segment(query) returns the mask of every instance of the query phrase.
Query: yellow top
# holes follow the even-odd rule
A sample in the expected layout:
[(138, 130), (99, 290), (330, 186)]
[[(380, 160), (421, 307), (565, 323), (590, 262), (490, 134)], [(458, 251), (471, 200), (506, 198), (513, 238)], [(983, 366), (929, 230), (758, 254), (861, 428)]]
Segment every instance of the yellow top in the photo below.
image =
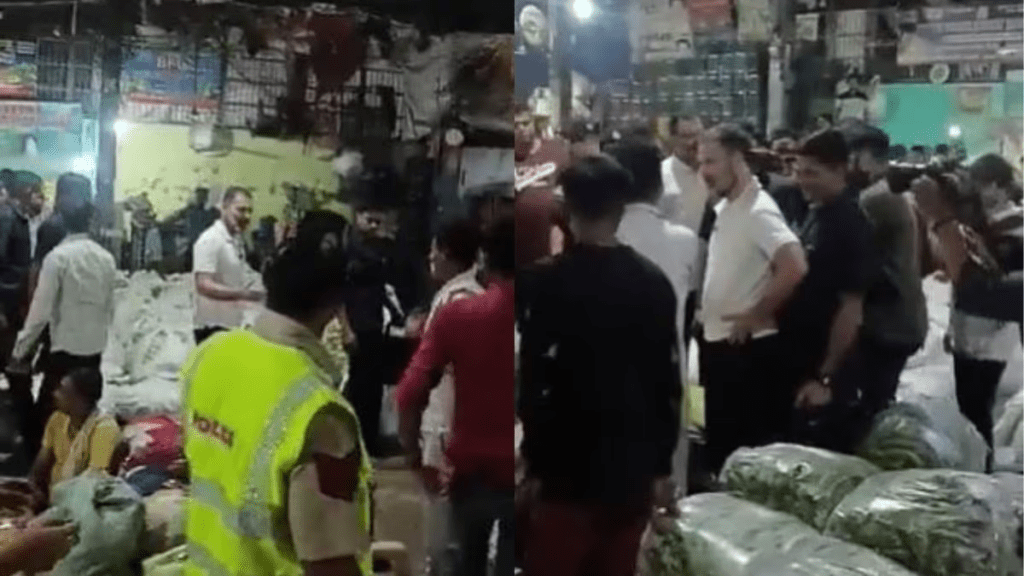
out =
[[(110, 463), (112, 456), (120, 438), (120, 430), (115, 420), (108, 416), (102, 416), (95, 419), (95, 423), (86, 422), (82, 429), (92, 427), (91, 432), (87, 430), (89, 440), (80, 442), (75, 446), (75, 437), (70, 434), (70, 416), (60, 412), (54, 412), (48, 421), (44, 434), (42, 446), (44, 451), (51, 450), (55, 459), (50, 475), (50, 490), (59, 483), (75, 477), (88, 470), (106, 470)], [(69, 460), (75, 462), (67, 471)]]

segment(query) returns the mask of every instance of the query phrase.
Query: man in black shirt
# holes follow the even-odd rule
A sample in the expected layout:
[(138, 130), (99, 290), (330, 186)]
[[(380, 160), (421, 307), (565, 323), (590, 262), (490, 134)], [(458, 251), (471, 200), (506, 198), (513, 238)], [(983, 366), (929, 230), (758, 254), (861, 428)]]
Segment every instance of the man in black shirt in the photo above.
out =
[(602, 155), (582, 159), (560, 177), (576, 243), (551, 262), (540, 267), (522, 319), (520, 415), (524, 434), (522, 449), (529, 480), (535, 483), (538, 497), (526, 535), (525, 572), (533, 576), (578, 576), (591, 569), (608, 576), (633, 576), (640, 539), (653, 505), (671, 507), (674, 493), (669, 480), (679, 430), (682, 389), (676, 319), (676, 297), (668, 278), (652, 263), (615, 239), (624, 208), (625, 192), (632, 186), (630, 175), (612, 159)]
[(808, 137), (801, 145), (796, 168), (797, 180), (812, 207), (798, 235), (808, 256), (808, 272), (787, 307), (779, 326), (791, 345), (794, 374), (797, 384), (796, 404), (799, 416), (795, 440), (839, 451), (851, 450), (866, 426), (858, 406), (863, 380), (863, 360), (856, 347), (863, 316), (864, 297), (876, 275), (870, 225), (846, 185), (848, 150), (843, 136), (837, 131), (827, 130)]

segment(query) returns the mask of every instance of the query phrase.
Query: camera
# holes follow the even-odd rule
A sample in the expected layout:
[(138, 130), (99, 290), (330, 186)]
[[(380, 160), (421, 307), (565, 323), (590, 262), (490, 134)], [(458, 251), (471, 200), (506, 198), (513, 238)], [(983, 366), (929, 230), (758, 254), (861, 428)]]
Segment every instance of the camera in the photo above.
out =
[(890, 165), (886, 174), (886, 178), (891, 192), (898, 194), (908, 191), (911, 187), (913, 181), (928, 173), (933, 167), (922, 164), (913, 164), (895, 163)]

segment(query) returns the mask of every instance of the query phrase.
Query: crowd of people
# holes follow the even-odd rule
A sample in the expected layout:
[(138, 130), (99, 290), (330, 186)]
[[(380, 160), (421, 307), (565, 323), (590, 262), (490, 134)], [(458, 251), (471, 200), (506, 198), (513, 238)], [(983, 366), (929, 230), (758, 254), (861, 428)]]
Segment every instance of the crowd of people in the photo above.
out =
[[(680, 494), (714, 488), (714, 476), (735, 449), (785, 441), (851, 453), (868, 432), (875, 416), (894, 402), (906, 362), (924, 344), (929, 326), (922, 280), (933, 273), (951, 285), (953, 300), (948, 347), (954, 358), (956, 399), (962, 412), (992, 444), (992, 411), (1006, 358), (993, 348), (996, 334), (1021, 325), (1021, 183), (1011, 164), (993, 153), (966, 164), (946, 152), (927, 165), (892, 164), (889, 137), (881, 130), (858, 122), (824, 127), (798, 137), (782, 132), (774, 142), (757, 142), (746, 129), (729, 123), (705, 128), (699, 118), (674, 118), (664, 140), (645, 127), (602, 136), (596, 127), (576, 124), (559, 140), (536, 132), (526, 106), (517, 109), (516, 174), (525, 184), (517, 195), (519, 381), (517, 415), (522, 427), (519, 497), (520, 562), (528, 575), (632, 574), (643, 532), (652, 516), (671, 515)], [(683, 383), (701, 387), (704, 396), (703, 451), (689, 455)], [(697, 382), (688, 382), (687, 357), (697, 355)]]

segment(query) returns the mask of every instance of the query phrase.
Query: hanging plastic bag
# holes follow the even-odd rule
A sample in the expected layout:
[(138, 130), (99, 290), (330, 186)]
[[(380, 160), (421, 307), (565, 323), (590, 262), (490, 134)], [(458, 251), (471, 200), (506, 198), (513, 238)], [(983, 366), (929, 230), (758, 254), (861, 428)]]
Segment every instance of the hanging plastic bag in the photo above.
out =
[(898, 472), (887, 472), (869, 478), (840, 503), (827, 523), (826, 534), (869, 548), (925, 576), (1017, 576), (1021, 574), (1021, 561), (1016, 555), (1010, 506), (993, 477), (980, 474), (947, 470), (910, 470)]
[(862, 459), (810, 447), (788, 444), (776, 444), (754, 449), (742, 448), (733, 453), (726, 461), (720, 476), (725, 489), (737, 496), (772, 509), (789, 513), (819, 530), (823, 529), (834, 508), (865, 479), (882, 471), (878, 467)]
[(858, 455), (885, 470), (902, 470), (920, 468), (938, 468), (985, 473), (989, 449), (987, 443), (971, 422), (961, 414), (954, 400), (916, 395), (906, 397), (877, 416), (870, 432), (859, 448)]

